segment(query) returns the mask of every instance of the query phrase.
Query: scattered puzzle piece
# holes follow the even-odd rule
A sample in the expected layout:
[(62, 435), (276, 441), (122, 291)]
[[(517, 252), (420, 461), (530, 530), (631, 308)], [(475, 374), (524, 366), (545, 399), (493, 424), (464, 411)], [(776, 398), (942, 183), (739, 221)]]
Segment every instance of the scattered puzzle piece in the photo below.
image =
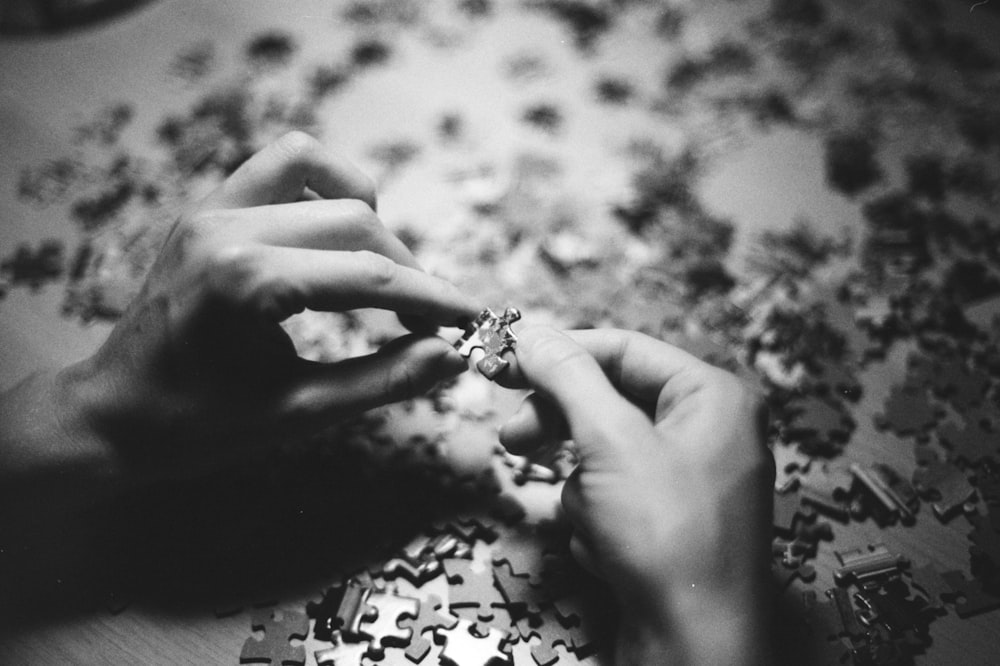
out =
[(375, 609), (374, 617), (369, 616), (363, 619), (360, 632), (369, 637), (372, 643), (369, 655), (374, 657), (381, 652), (378, 648), (391, 647), (404, 647), (409, 644), (414, 633), (410, 627), (401, 627), (399, 622), (407, 618), (417, 618), (419, 608), (419, 600), (386, 592), (376, 590), (369, 595), (368, 604)]
[(971, 467), (979, 464), (985, 460), (996, 460), (999, 439), (1000, 433), (987, 431), (974, 417), (967, 418), (965, 424), (961, 426), (951, 423), (944, 424), (937, 432), (942, 443), (952, 450), (954, 459)]
[(466, 620), (460, 620), (453, 629), (438, 629), (436, 633), (439, 639), (444, 645), (441, 655), (443, 662), (459, 666), (493, 666), (497, 664), (510, 664), (508, 656), (500, 650), (507, 636), (499, 630), (491, 629), (486, 637), (475, 636), (472, 632), (473, 627), (472, 623)]
[(350, 643), (344, 642), (340, 632), (335, 632), (332, 636), (333, 647), (315, 651), (314, 656), (318, 666), (363, 666), (362, 659), (369, 646), (368, 642)]
[(450, 587), (449, 592), (449, 608), (453, 609), (462, 608), (477, 608), (484, 618), (489, 616), (488, 612), (493, 603), (499, 603), (501, 599), (494, 585), (493, 578), (489, 571), (479, 572), (474, 570), (469, 560), (448, 558), (442, 561)]
[(945, 522), (951, 518), (973, 499), (975, 493), (975, 489), (961, 470), (933, 458), (925, 465), (916, 469), (913, 475), (913, 484), (917, 491), (927, 497), (932, 499), (932, 507), (939, 520)]
[(426, 631), (438, 628), (451, 629), (459, 622), (457, 617), (440, 612), (443, 605), (442, 599), (435, 595), (431, 595), (426, 599), (419, 601), (416, 615), (402, 617), (398, 624), (401, 628), (412, 629), (414, 640)]
[(302, 640), (307, 637), (309, 628), (308, 619), (304, 614), (294, 611), (274, 609), (259, 609), (254, 611), (251, 617), (251, 627), (254, 632), (261, 631), (265, 634), (262, 640), (251, 636), (244, 643), (240, 656), (240, 664), (268, 664), (274, 666), (301, 666), (305, 663), (306, 657), (304, 645), (291, 645), (292, 640)]
[(967, 580), (960, 571), (948, 571), (941, 574), (942, 578), (951, 586), (956, 614), (961, 618), (971, 617), (1000, 607), (1000, 597), (994, 596), (983, 590), (981, 581), (977, 579)]
[(801, 451), (811, 455), (829, 456), (837, 454), (849, 438), (855, 426), (853, 419), (840, 403), (809, 395), (804, 401), (792, 405), (793, 413), (786, 428), (785, 438), (798, 441)]
[(914, 435), (921, 436), (938, 421), (939, 415), (939, 409), (928, 399), (926, 389), (903, 385), (894, 388), (885, 402), (883, 414), (876, 417), (875, 423), (878, 428), (888, 429), (901, 436)]
[(922, 594), (931, 608), (943, 608), (942, 598), (952, 591), (952, 588), (932, 564), (926, 564), (918, 567), (911, 567), (910, 572), (914, 586)]

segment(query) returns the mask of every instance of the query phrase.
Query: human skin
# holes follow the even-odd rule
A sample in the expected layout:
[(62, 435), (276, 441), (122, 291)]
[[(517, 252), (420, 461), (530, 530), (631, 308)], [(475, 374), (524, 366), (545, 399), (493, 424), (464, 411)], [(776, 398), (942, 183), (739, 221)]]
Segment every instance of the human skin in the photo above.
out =
[(508, 385), (527, 385), (535, 390), (500, 431), (501, 442), (514, 453), (532, 455), (555, 441), (573, 438), (581, 460), (562, 491), (562, 505), (574, 528), (570, 551), (581, 564), (607, 581), (616, 594), (623, 616), (616, 650), (616, 664), (767, 664), (769, 543), (774, 465), (764, 441), (767, 414), (758, 395), (733, 375), (709, 365), (672, 346), (639, 333), (613, 330), (556, 331), (538, 326), (521, 331)]
[[(37, 523), (40, 515), (59, 515), (136, 486), (188, 477), (244, 459), (284, 438), (306, 435), (375, 406), (410, 398), (465, 370), (466, 363), (447, 341), (433, 334), (438, 325), (475, 316), (480, 306), (448, 282), (424, 273), (405, 245), (385, 228), (375, 213), (375, 189), (370, 180), (347, 162), (327, 152), (310, 136), (292, 132), (262, 150), (233, 173), (215, 192), (183, 214), (171, 230), (141, 290), (95, 355), (71, 366), (35, 373), (0, 399), (0, 480), (1, 518)], [(302, 310), (341, 311), (366, 307), (394, 310), (414, 333), (391, 341), (373, 354), (332, 363), (315, 363), (300, 358), (279, 323)]]
[[(373, 185), (361, 174), (304, 134), (292, 133), (263, 150), (175, 223), (140, 293), (95, 355), (69, 367), (39, 372), (0, 398), (0, 539), (16, 545), (18, 534), (144, 485), (187, 478), (235, 463), (279, 440), (310, 433), (372, 407), (417, 395), (467, 367), (449, 343), (431, 333), (437, 326), (475, 317), (480, 305), (448, 283), (423, 273), (406, 247), (377, 220)], [(566, 332), (531, 327), (523, 331), (505, 383), (536, 389), (500, 432), (501, 442), (515, 453), (532, 453), (554, 440), (575, 439), (581, 463), (564, 487), (563, 504), (574, 529), (571, 551), (582, 564), (609, 581), (623, 612), (616, 663), (763, 663), (766, 658), (766, 581), (773, 462), (762, 442), (762, 408), (757, 396), (734, 377), (648, 336), (612, 330)], [(279, 322), (304, 309), (337, 311), (376, 306), (397, 312), (415, 333), (394, 340), (373, 354), (327, 365), (300, 359)]]

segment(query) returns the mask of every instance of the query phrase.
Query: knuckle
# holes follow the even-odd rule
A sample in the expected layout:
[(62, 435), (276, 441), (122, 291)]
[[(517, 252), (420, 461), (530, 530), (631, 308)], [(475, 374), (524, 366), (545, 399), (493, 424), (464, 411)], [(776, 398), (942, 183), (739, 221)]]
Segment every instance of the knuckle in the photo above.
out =
[(251, 310), (268, 318), (280, 321), (304, 309), (304, 299), (300, 288), (288, 277), (268, 269), (259, 250), (252, 246), (240, 244), (220, 244), (207, 252), (203, 261), (203, 280), (210, 294), (233, 305)]
[(384, 228), (381, 221), (372, 208), (366, 201), (358, 199), (345, 200), (347, 201), (338, 202), (349, 221), (350, 226), (360, 237), (371, 238), (377, 236)]
[(223, 244), (206, 249), (202, 256), (202, 276), (210, 291), (232, 295), (234, 288), (239, 287), (241, 292), (254, 274), (257, 261), (254, 250), (244, 245), (234, 244)]

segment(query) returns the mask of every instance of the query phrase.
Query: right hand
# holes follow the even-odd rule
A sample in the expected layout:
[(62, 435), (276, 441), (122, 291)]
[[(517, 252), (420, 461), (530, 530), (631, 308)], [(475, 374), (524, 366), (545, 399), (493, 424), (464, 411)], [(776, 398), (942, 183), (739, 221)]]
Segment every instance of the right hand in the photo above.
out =
[(609, 582), (616, 592), (623, 614), (616, 663), (723, 663), (750, 663), (762, 660), (766, 632), (773, 461), (763, 439), (767, 416), (758, 397), (734, 376), (665, 343), (637, 333), (611, 330), (574, 331), (563, 334), (543, 327), (521, 330), (508, 384), (524, 383), (536, 390), (501, 430), (500, 441), (514, 453), (529, 454), (553, 440), (574, 439), (581, 463), (565, 484), (562, 497), (565, 512), (575, 528), (570, 550), (581, 564)]

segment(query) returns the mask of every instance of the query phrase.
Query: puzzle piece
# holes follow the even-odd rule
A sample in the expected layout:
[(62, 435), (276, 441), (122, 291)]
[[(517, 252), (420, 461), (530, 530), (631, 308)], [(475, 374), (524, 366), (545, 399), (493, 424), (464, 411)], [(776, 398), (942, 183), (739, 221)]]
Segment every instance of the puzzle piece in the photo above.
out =
[(378, 661), (364, 661), (362, 666), (413, 666), (413, 664), (425, 664), (425, 666), (437, 665), (439, 661), (437, 655), (430, 656), (433, 650), (440, 654), (440, 648), (427, 639), (421, 639), (419, 650), (413, 650), (413, 644), (405, 650), (398, 648), (388, 648), (384, 650), (384, 654)]
[(530, 649), (530, 653), (533, 660), (537, 666), (550, 666), (559, 660), (559, 654), (553, 646), (543, 642), (536, 645), (532, 645)]
[(772, 543), (772, 555), (781, 555), (781, 563), (788, 568), (796, 568), (803, 564), (806, 558), (814, 556), (816, 551), (816, 545), (800, 539), (787, 540), (779, 538), (774, 539)]
[(291, 646), (291, 640), (302, 640), (307, 637), (309, 626), (307, 616), (299, 612), (275, 609), (259, 609), (254, 611), (251, 617), (251, 627), (254, 632), (263, 631), (264, 635), (263, 639), (251, 637), (244, 642), (240, 656), (240, 664), (269, 664), (273, 666), (302, 666), (306, 660), (305, 648), (301, 645)]
[(826, 456), (836, 454), (848, 440), (855, 426), (850, 414), (838, 403), (814, 396), (809, 396), (805, 400), (791, 406), (793, 412), (785, 431), (785, 437), (790, 440), (797, 440), (802, 451), (811, 455), (822, 455)]
[(360, 623), (366, 618), (374, 618), (375, 609), (367, 604), (367, 600), (373, 589), (353, 579), (348, 584), (333, 586), (324, 592), (323, 599), (318, 603), (311, 602), (307, 604), (306, 610), (309, 617), (315, 620), (314, 635), (317, 640), (331, 641), (335, 632), (340, 631), (351, 637), (360, 636)]
[(815, 368), (810, 368), (814, 387), (822, 394), (832, 394), (851, 402), (857, 402), (862, 394), (862, 386), (855, 375), (845, 363), (822, 360), (815, 364)]
[(954, 598), (954, 602), (956, 613), (960, 618), (965, 618), (980, 614), (1000, 607), (1000, 597), (994, 596), (983, 590), (981, 581), (977, 579), (967, 580), (960, 571), (949, 571), (941, 574), (942, 578), (952, 587), (952, 592), (950, 596)]
[(911, 567), (910, 572), (913, 586), (926, 598), (931, 608), (943, 608), (942, 598), (951, 592), (952, 588), (936, 569), (930, 563), (917, 567)]
[(961, 427), (953, 423), (947, 423), (937, 430), (941, 443), (953, 451), (953, 458), (970, 466), (975, 466), (986, 459), (997, 460), (997, 446), (1000, 441), (1000, 433), (987, 431), (974, 416), (966, 418), (966, 423)]
[(939, 372), (934, 373), (931, 383), (936, 395), (946, 399), (960, 411), (964, 411), (982, 402), (992, 382), (989, 377), (976, 371), (969, 370), (963, 361), (957, 358), (952, 358), (938, 365)]
[(877, 544), (862, 548), (857, 548), (845, 551), (835, 551), (835, 555), (842, 566), (834, 571), (834, 580), (839, 584), (847, 584), (855, 580), (859, 584), (869, 581), (897, 575), (907, 562), (903, 556), (893, 554), (882, 544)]
[(404, 647), (409, 644), (413, 636), (412, 628), (399, 626), (399, 622), (406, 618), (416, 618), (419, 610), (419, 600), (382, 591), (376, 590), (370, 594), (367, 603), (375, 608), (375, 616), (364, 618), (360, 630), (362, 634), (369, 637), (372, 642), (368, 653), (372, 658), (379, 659), (384, 647)]
[(913, 435), (921, 436), (936, 423), (939, 417), (939, 410), (930, 400), (925, 389), (903, 385), (894, 387), (885, 402), (883, 414), (875, 417), (875, 425), (881, 429), (889, 429), (901, 436)]
[(549, 618), (550, 611), (544, 611), (541, 634), (544, 640), (549, 640), (554, 647), (563, 642), (578, 657), (583, 658), (597, 652), (607, 639), (610, 628), (613, 624), (610, 610), (613, 606), (612, 602), (604, 593), (603, 588), (591, 586), (580, 588), (579, 592), (570, 596), (561, 598), (552, 602), (552, 611), (563, 631), (550, 632), (554, 624)]
[(385, 579), (390, 581), (399, 578), (405, 579), (416, 587), (421, 586), (440, 575), (442, 571), (440, 562), (432, 558), (415, 565), (403, 558), (395, 558), (388, 561), (382, 568), (382, 574)]
[(541, 574), (545, 561), (544, 545), (537, 535), (526, 533), (517, 533), (503, 543), (504, 549), (494, 554), (492, 561), (495, 566), (500, 566), (506, 564), (515, 575), (526, 575), (530, 577), (532, 583), (537, 584), (541, 583)]
[(773, 525), (779, 534), (792, 534), (795, 524), (802, 514), (802, 507), (799, 495), (794, 491), (782, 492), (784, 493), (775, 492), (773, 504)]
[(11, 257), (4, 259), (0, 267), (0, 277), (6, 276), (13, 285), (25, 284), (35, 291), (47, 282), (58, 280), (63, 274), (65, 261), (63, 243), (57, 240), (46, 240), (39, 245), (38, 249), (33, 251), (29, 246), (22, 244)]
[(791, 484), (798, 480), (801, 476), (809, 471), (812, 459), (793, 446), (782, 443), (777, 443), (771, 448), (774, 459), (776, 473), (774, 486), (776, 491), (781, 491), (786, 488), (786, 484)]
[(362, 659), (369, 646), (368, 642), (350, 643), (344, 642), (341, 632), (337, 631), (330, 637), (334, 647), (316, 651), (314, 655), (318, 666), (362, 666)]
[(509, 366), (509, 362), (503, 359), (502, 355), (506, 352), (514, 350), (517, 338), (509, 326), (521, 318), (521, 313), (515, 308), (507, 308), (502, 316), (497, 316), (488, 308), (483, 310), (473, 322), (467, 326), (463, 335), (453, 346), (467, 359), (474, 349), (480, 348), (486, 355), (477, 364), (477, 369), (487, 378), (492, 380), (499, 373)]
[(410, 645), (406, 649), (404, 655), (410, 662), (417, 663), (421, 663), (430, 652), (433, 647), (432, 642), (422, 636), (415, 636), (411, 641)]
[[(992, 505), (1000, 505), (1000, 467), (994, 464), (988, 463), (981, 465), (976, 474), (977, 480), (977, 490), (984, 501)], [(993, 512), (993, 515), (1000, 519), (1000, 512)]]
[(847, 590), (840, 587), (837, 587), (826, 590), (825, 594), (832, 603), (835, 609), (840, 622), (840, 627), (841, 631), (835, 632), (838, 634), (842, 633), (853, 639), (860, 637), (863, 633), (863, 629), (858, 622), (856, 613)]
[(987, 515), (976, 515), (968, 517), (974, 528), (969, 538), (976, 544), (975, 553), (980, 557), (985, 558), (991, 562), (991, 570), (1000, 567), (1000, 531), (998, 531), (998, 512), (991, 507), (987, 507)]
[(825, 642), (840, 635), (843, 630), (843, 622), (835, 605), (824, 599), (819, 599), (815, 590), (809, 589), (801, 592), (802, 610), (802, 617), (809, 628), (814, 637)]
[(313, 633), (316, 639), (327, 642), (332, 641), (333, 633), (339, 629), (336, 619), (339, 608), (344, 596), (345, 586), (341, 585), (333, 585), (325, 591), (320, 602), (307, 602), (306, 611), (309, 618), (315, 620)]
[(495, 587), (493, 578), (488, 571), (480, 573), (474, 570), (469, 560), (449, 558), (442, 561), (449, 584), (449, 608), (453, 609), (464, 608), (478, 608), (483, 620), (491, 617), (489, 610), (493, 603), (498, 603), (502, 600)]
[(848, 472), (840, 468), (830, 469), (825, 466), (801, 481), (799, 494), (802, 504), (845, 523), (850, 519), (848, 501), (854, 477)]
[(513, 575), (507, 566), (499, 566), (493, 568), (493, 578), (502, 598), (503, 605), (515, 616), (526, 614), (538, 614), (550, 600), (543, 590), (532, 585), (529, 578)]
[(509, 656), (500, 649), (508, 636), (497, 629), (490, 629), (487, 636), (481, 637), (472, 633), (473, 624), (466, 620), (459, 620), (458, 624), (452, 629), (447, 630), (438, 628), (436, 632), (439, 641), (445, 645), (441, 654), (442, 662), (456, 666), (493, 666), (497, 664), (510, 664)]
[(398, 623), (401, 628), (412, 629), (414, 640), (426, 630), (439, 628), (452, 629), (457, 623), (459, 618), (440, 612), (444, 604), (438, 595), (431, 595), (426, 599), (419, 601), (416, 615), (402, 617)]
[(915, 469), (913, 476), (913, 485), (921, 495), (937, 499), (932, 501), (932, 507), (937, 518), (943, 522), (947, 521), (972, 500), (975, 494), (975, 489), (961, 470), (935, 459), (929, 459), (928, 464)]
[(790, 568), (779, 565), (777, 562), (773, 562), (771, 568), (772, 574), (776, 584), (779, 589), (785, 589), (796, 577), (806, 582), (810, 582), (816, 578), (816, 571), (811, 565), (803, 564), (796, 568)]

